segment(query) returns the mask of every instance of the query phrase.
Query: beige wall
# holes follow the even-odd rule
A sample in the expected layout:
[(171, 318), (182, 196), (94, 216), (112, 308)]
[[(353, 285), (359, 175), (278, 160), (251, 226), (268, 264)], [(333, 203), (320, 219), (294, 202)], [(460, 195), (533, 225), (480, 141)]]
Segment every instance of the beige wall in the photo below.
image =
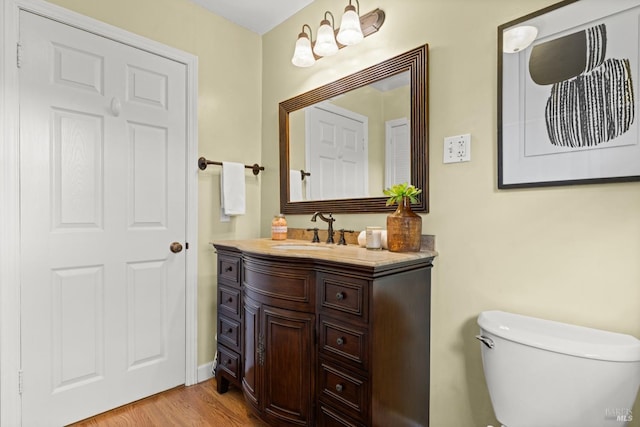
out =
[[(196, 55), (199, 61), (198, 86), (199, 154), (212, 160), (241, 162), (247, 164), (260, 163), (261, 141), (261, 37), (232, 23), (187, 0), (52, 0), (51, 2), (129, 31)], [(255, 178), (249, 170), (246, 174), (247, 202), (247, 215), (235, 218), (229, 223), (219, 222), (219, 186), (220, 166), (211, 166), (205, 171), (199, 173), (198, 292), (198, 364), (213, 361), (215, 353), (215, 257), (213, 249), (208, 243), (214, 239), (232, 239), (253, 238), (259, 236), (260, 206), (260, 177)], [(267, 173), (277, 173), (277, 166), (270, 165)]]
[[(499, 309), (627, 333), (640, 336), (640, 183), (627, 183), (518, 190), (496, 190), (496, 26), (551, 4), (556, 0), (382, 0), (360, 2), (363, 13), (378, 7), (386, 12), (386, 21), (379, 32), (329, 58), (320, 59), (311, 69), (293, 68), (290, 59), (297, 34), (304, 22), (316, 26), (326, 9), (339, 15), (347, 2), (343, 0), (318, 0), (263, 37), (262, 162), (270, 169), (278, 166), (278, 129), (277, 106), (279, 102), (423, 44), (429, 43), (429, 113), (431, 213), (423, 215), (423, 232), (436, 235), (437, 257), (432, 277), (431, 426), (450, 427), (496, 425), (483, 376), (478, 342), (472, 337), (477, 333), (476, 318), (482, 310)], [(442, 164), (443, 137), (465, 133), (472, 134), (472, 160), (467, 164)], [(266, 174), (262, 182), (262, 235), (267, 237), (272, 214), (279, 212), (278, 199), (272, 197), (278, 186), (278, 174)], [(361, 228), (367, 225), (385, 225), (385, 214), (353, 215), (337, 214), (336, 228)], [(310, 215), (288, 216), (289, 226), (308, 227)], [(640, 426), (640, 406), (636, 402), (633, 426)]]

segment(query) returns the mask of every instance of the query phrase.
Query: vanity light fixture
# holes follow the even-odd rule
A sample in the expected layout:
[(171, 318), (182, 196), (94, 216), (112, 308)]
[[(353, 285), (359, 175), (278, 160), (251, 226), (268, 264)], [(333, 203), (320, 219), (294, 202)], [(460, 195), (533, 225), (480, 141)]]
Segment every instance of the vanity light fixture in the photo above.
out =
[(341, 22), (340, 29), (337, 36), (337, 41), (342, 45), (347, 46), (356, 44), (363, 40), (364, 37), (362, 31), (359, 14), (359, 1), (355, 0), (357, 5), (357, 13), (356, 11), (356, 7), (351, 4), (351, 0), (349, 0), (349, 5), (346, 6)]
[[(334, 26), (335, 26), (334, 18), (332, 12), (326, 11), (323, 19), (320, 23), (320, 27), (318, 29), (316, 42), (312, 52), (319, 56), (329, 56), (338, 52), (338, 46), (336, 42)], [(331, 16), (331, 24), (327, 18), (327, 15)]]
[[(308, 24), (304, 24), (295, 46), (294, 55), (292, 59), (292, 63), (296, 66), (301, 67), (308, 67), (312, 66), (315, 62), (315, 58), (312, 49), (311, 36), (312, 38), (312, 31)], [(305, 27), (308, 28), (309, 34), (308, 36), (305, 32)]]
[[(341, 27), (336, 30), (334, 16), (330, 11), (326, 11), (317, 33), (317, 39), (313, 41), (310, 25), (304, 24), (296, 42), (293, 56), (291, 62), (297, 67), (311, 67), (318, 58), (335, 54), (339, 49), (359, 42), (364, 38), (378, 31), (385, 19), (384, 10), (376, 9), (359, 17), (359, 1), (356, 0), (357, 8), (351, 4), (351, 0), (349, 0), (349, 4), (345, 8), (345, 12), (342, 18)], [(304, 31), (307, 27), (309, 35)], [(328, 19), (329, 14), (331, 18), (331, 23)]]
[(503, 33), (503, 53), (516, 53), (528, 47), (536, 39), (539, 30), (533, 26), (518, 26), (508, 30)]

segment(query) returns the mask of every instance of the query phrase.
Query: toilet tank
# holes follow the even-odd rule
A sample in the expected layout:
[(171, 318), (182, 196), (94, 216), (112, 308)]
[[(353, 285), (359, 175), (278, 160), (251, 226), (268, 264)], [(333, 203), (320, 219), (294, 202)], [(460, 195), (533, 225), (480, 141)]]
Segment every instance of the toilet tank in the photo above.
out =
[(498, 311), (485, 311), (478, 316), (484, 372), (496, 418), (507, 427), (624, 427), (635, 417), (640, 415), (631, 413), (640, 385), (640, 341), (632, 336)]

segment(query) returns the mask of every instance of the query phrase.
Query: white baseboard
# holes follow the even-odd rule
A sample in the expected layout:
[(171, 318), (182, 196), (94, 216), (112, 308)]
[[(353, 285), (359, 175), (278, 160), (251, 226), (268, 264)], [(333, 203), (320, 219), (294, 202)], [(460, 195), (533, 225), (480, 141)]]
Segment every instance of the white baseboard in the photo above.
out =
[(199, 383), (207, 380), (214, 377), (212, 370), (213, 368), (213, 361), (206, 363), (202, 365), (199, 365), (197, 371), (197, 382)]

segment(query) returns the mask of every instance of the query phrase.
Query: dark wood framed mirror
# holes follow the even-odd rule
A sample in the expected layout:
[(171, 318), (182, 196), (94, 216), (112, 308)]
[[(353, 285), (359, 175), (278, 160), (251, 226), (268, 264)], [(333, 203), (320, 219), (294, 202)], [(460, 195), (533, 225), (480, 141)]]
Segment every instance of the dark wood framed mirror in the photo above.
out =
[[(405, 176), (410, 176), (410, 183), (423, 190), (418, 203), (411, 206), (413, 211), (428, 212), (429, 203), (428, 174), (428, 44), (417, 48), (280, 103), (279, 110), (280, 188), (280, 205), (282, 214), (304, 214), (318, 211), (347, 213), (388, 212), (396, 208), (384, 206), (387, 198), (381, 193), (383, 189), (400, 182), (390, 181), (390, 168), (402, 169), (403, 166), (389, 166), (391, 157), (388, 145), (390, 120), (375, 126), (367, 121), (366, 115), (359, 114), (365, 122), (363, 128), (364, 138), (356, 137), (357, 141), (364, 140), (364, 152), (368, 153), (368, 135), (374, 133), (370, 129), (375, 127), (388, 129), (383, 136), (377, 137), (382, 145), (382, 156), (365, 154), (364, 166), (334, 168), (330, 165), (309, 168), (309, 146), (309, 126), (301, 130), (311, 109), (324, 106), (336, 99), (344, 99), (349, 93), (360, 92), (387, 90), (391, 86), (395, 92), (407, 91), (405, 130), (397, 133), (404, 136), (409, 153), (406, 160)], [(310, 191), (297, 188), (292, 190), (291, 184), (298, 185), (297, 181), (323, 183), (342, 180), (349, 192), (363, 173), (365, 175), (362, 193), (338, 197), (324, 196), (308, 197)], [(357, 102), (351, 102), (360, 106), (374, 104), (358, 95)], [(328, 171), (341, 168), (343, 175), (328, 176)], [(406, 79), (407, 85), (403, 90), (398, 83)], [(300, 159), (304, 159), (307, 170), (300, 166)], [(376, 95), (380, 100), (386, 95)], [(330, 107), (343, 111), (342, 107)], [(400, 170), (396, 176), (403, 176)], [(386, 101), (391, 104), (398, 101)]]

